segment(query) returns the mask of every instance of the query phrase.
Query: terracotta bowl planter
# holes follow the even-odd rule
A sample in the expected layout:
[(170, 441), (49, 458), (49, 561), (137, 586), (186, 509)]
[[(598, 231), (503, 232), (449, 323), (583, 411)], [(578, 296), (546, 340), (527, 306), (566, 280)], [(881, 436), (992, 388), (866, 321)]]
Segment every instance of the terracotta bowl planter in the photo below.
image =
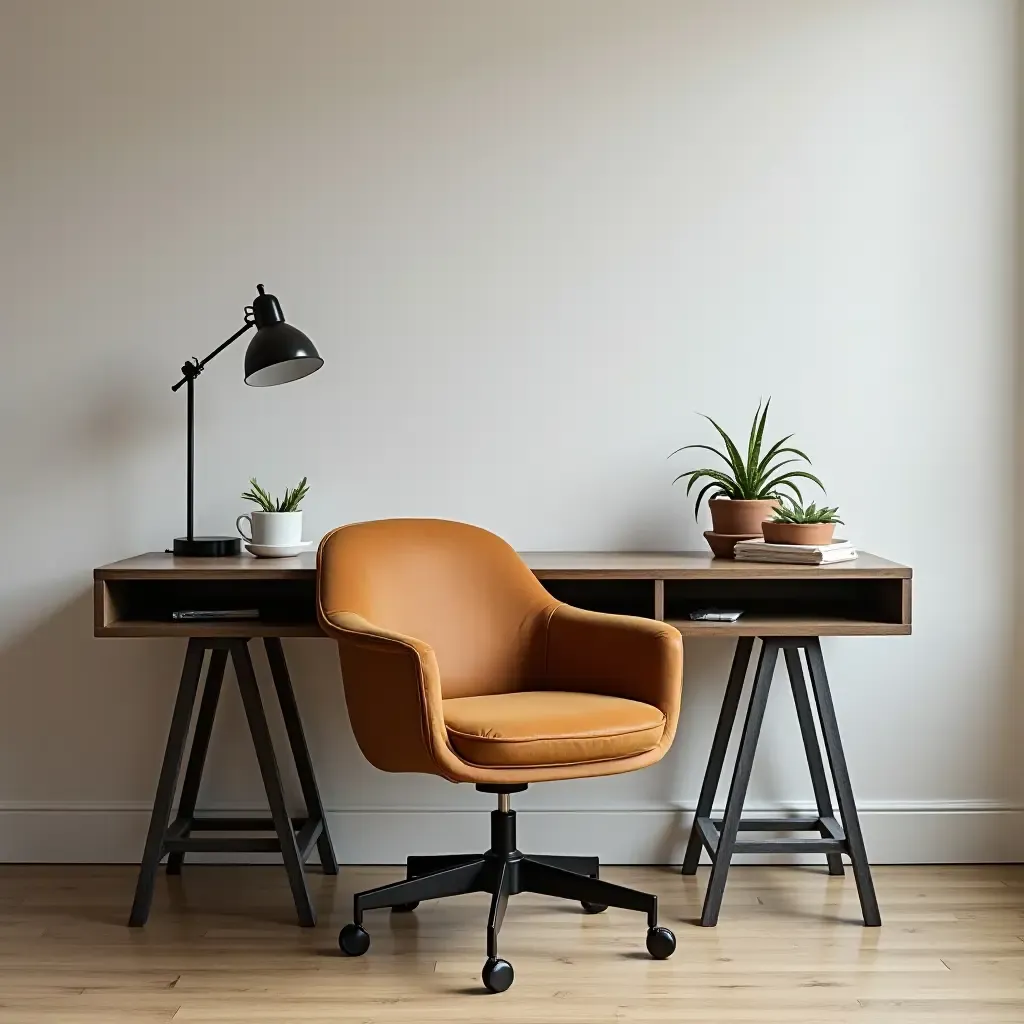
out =
[(784, 523), (765, 521), (762, 525), (763, 539), (768, 543), (806, 545), (824, 545), (832, 543), (835, 529), (835, 523), (816, 523), (806, 524)]
[(761, 534), (762, 523), (771, 517), (777, 506), (776, 499), (758, 500), (734, 500), (726, 498), (711, 498), (708, 503), (712, 518), (713, 532), (717, 534), (757, 536)]
[(731, 559), (735, 557), (734, 552), (735, 545), (740, 541), (758, 538), (762, 534), (721, 534), (706, 530), (703, 535), (716, 558), (724, 558)]

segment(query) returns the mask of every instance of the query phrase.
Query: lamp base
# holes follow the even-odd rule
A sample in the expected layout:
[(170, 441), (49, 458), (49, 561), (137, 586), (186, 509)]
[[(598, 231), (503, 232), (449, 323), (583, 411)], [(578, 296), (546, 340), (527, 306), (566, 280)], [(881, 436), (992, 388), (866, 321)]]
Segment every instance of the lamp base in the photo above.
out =
[(240, 554), (240, 541), (238, 537), (217, 536), (191, 537), (175, 537), (173, 544), (173, 552), (174, 556), (193, 557), (217, 557), (236, 556)]

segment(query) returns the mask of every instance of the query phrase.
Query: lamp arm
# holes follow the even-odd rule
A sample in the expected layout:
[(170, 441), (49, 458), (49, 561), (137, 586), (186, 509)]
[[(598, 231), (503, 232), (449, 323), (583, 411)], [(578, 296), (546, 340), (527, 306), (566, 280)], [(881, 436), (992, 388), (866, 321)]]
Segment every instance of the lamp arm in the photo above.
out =
[(181, 366), (182, 378), (171, 389), (174, 393), (190, 380), (194, 380), (202, 371), (206, 364), (252, 327), (255, 322), (253, 318), (251, 307), (246, 307), (245, 313), (246, 317), (245, 322), (242, 327), (205, 357), (201, 361), (194, 358)]

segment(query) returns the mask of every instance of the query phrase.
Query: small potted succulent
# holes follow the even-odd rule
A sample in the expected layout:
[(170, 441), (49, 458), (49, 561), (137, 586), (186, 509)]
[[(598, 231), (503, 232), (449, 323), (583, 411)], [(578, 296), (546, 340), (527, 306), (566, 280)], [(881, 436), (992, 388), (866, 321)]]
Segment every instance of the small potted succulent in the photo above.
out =
[[(257, 505), (259, 510), (237, 516), (236, 528), (246, 542), (247, 550), (259, 557), (282, 557), (288, 554), (294, 554), (309, 545), (302, 543), (302, 512), (300, 506), (309, 491), (307, 480), (304, 476), (294, 489), (286, 489), (282, 498), (275, 499), (254, 478), (250, 479), (250, 489), (241, 495), (242, 499)], [(248, 524), (249, 533), (245, 532), (241, 525), (244, 520)]]
[(768, 543), (806, 545), (827, 545), (833, 542), (835, 525), (844, 522), (838, 518), (838, 507), (817, 507), (813, 502), (805, 507), (795, 500), (783, 501), (776, 508), (773, 518), (764, 522), (762, 528), (764, 540)]
[(803, 500), (796, 480), (810, 480), (825, 490), (817, 476), (802, 468), (790, 468), (795, 462), (810, 465), (810, 459), (804, 452), (787, 444), (793, 435), (787, 435), (766, 448), (763, 442), (765, 426), (771, 398), (763, 406), (759, 403), (748, 437), (745, 456), (727, 433), (711, 417), (705, 416), (721, 437), (725, 451), (711, 445), (693, 444), (677, 449), (672, 455), (691, 449), (707, 450), (722, 460), (725, 468), (698, 468), (681, 473), (672, 483), (686, 478), (688, 495), (699, 482), (703, 483), (696, 496), (693, 514), (698, 515), (701, 502), (707, 494), (713, 529), (704, 535), (716, 555), (731, 557), (733, 547), (738, 540), (761, 536), (763, 522), (771, 516), (780, 503), (783, 489), (790, 491), (799, 501)]

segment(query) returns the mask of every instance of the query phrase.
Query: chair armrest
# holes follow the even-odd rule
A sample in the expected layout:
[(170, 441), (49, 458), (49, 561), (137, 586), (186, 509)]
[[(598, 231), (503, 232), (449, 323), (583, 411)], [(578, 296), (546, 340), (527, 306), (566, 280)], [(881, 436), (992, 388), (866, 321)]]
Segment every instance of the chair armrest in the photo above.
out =
[(436, 658), (432, 648), (420, 640), (378, 627), (353, 612), (328, 612), (320, 611), (320, 623), (325, 632), (337, 641), (350, 721), (360, 749), (369, 762), (379, 769), (392, 772), (425, 772), (439, 775), (439, 766), (448, 760), (448, 746), (441, 705), (441, 688)]
[(546, 682), (564, 689), (600, 693), (644, 702), (659, 708), (665, 714), (669, 738), (674, 733), (680, 705), (682, 682), (682, 639), (678, 630), (663, 622), (631, 616), (598, 613), (559, 603), (548, 621), (546, 671)]

